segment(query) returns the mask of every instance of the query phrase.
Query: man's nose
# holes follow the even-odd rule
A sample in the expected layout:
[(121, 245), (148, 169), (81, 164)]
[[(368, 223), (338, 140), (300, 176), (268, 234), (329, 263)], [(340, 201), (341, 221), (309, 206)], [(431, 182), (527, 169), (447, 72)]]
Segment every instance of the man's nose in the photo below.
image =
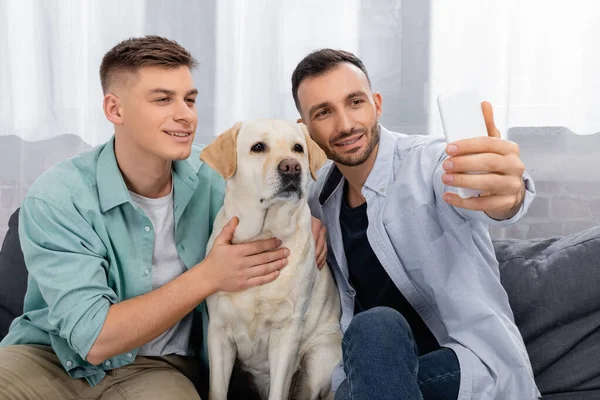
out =
[(338, 132), (344, 132), (346, 133), (351, 131), (354, 125), (353, 121), (350, 117), (346, 112), (340, 112), (339, 114), (338, 112), (337, 123), (337, 128)]
[(183, 121), (187, 123), (195, 123), (197, 120), (197, 114), (194, 107), (190, 107), (190, 105), (185, 101), (181, 102), (177, 102), (174, 117), (173, 115), (174, 120), (179, 121)]
[(300, 163), (296, 160), (291, 158), (288, 158), (281, 160), (278, 166), (279, 172), (282, 174), (292, 176), (299, 175), (302, 169)]

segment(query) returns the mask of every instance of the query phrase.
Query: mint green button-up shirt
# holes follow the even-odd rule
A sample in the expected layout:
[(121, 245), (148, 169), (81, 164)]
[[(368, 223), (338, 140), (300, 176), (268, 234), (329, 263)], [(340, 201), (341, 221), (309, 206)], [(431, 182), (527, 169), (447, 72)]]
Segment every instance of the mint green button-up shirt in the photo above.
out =
[[(105, 370), (116, 368), (133, 362), (138, 349), (114, 357), (97, 366), (88, 363), (85, 359), (102, 328), (110, 306), (121, 301), (150, 292), (152, 288), (152, 257), (154, 234), (152, 223), (142, 210), (134, 205), (116, 162), (113, 139), (104, 144), (60, 163), (35, 180), (24, 201), (20, 213), (19, 233), (23, 252), (29, 275), (28, 286), (24, 302), (24, 314), (13, 321), (8, 334), (0, 345), (27, 344), (40, 344), (52, 346), (64, 368), (72, 378), (85, 378), (93, 386), (105, 377)], [(217, 212), (223, 204), (224, 192), (224, 181), (215, 171), (199, 160), (199, 148), (193, 147), (191, 156), (186, 160), (173, 162), (175, 240), (178, 253), (188, 269), (202, 261)], [(197, 309), (201, 314), (206, 327), (205, 309), (201, 304)], [(201, 358), (206, 362), (206, 353)]]

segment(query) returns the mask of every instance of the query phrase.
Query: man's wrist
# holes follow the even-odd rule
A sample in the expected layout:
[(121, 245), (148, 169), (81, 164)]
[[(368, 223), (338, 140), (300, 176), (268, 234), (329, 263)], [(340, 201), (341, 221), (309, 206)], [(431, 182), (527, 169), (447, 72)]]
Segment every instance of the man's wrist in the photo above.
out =
[(197, 264), (187, 272), (192, 276), (192, 280), (200, 285), (198, 288), (204, 298), (203, 300), (213, 294), (219, 291), (219, 290), (212, 275), (209, 273), (210, 269), (208, 264), (209, 262), (206, 258)]
[(525, 181), (521, 180), (522, 184), (521, 189), (514, 206), (510, 209), (502, 213), (485, 212), (486, 215), (495, 220), (498, 221), (508, 220), (516, 215), (522, 207), (525, 199), (527, 189), (526, 188)]

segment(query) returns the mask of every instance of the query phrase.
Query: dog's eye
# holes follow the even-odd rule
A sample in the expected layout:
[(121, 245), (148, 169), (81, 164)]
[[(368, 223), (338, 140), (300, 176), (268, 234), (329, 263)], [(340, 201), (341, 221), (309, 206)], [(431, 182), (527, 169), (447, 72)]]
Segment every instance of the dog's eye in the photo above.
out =
[(294, 147), (294, 151), (299, 153), (303, 153), (304, 151), (302, 145), (298, 144), (297, 143)]
[(256, 153), (264, 152), (266, 149), (265, 143), (259, 142), (252, 145), (251, 150), (253, 152), (258, 152)]

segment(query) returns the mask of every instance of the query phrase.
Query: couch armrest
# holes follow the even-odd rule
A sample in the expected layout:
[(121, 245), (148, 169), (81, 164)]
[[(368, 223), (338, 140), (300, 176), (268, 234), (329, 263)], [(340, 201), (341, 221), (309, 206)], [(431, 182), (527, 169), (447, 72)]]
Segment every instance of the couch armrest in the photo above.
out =
[(9, 220), (9, 228), (0, 251), (0, 341), (4, 338), (13, 319), (22, 314), (23, 310), (23, 305), (27, 284), (27, 277), (28, 275), (20, 245), (18, 231), (18, 224), (19, 208), (11, 216)]

